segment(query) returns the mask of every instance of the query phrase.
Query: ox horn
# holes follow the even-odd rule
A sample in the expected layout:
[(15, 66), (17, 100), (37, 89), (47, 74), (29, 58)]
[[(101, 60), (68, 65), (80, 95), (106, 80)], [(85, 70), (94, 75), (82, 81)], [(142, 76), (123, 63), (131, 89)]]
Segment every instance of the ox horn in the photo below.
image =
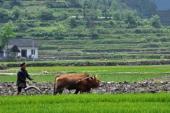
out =
[(94, 74), (93, 79), (96, 79), (96, 76)]

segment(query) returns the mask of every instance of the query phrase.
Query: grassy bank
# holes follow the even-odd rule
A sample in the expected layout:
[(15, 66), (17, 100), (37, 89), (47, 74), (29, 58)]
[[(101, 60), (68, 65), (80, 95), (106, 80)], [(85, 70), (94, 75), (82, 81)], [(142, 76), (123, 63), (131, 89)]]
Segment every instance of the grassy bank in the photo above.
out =
[(170, 95), (165, 93), (160, 93), (162, 94), (131, 94), (111, 95), (71, 95), (51, 96), (29, 96), (7, 97), (0, 97), (0, 112), (3, 113), (20, 113), (18, 112), (27, 113), (81, 113), (132, 113), (169, 113), (170, 111)]

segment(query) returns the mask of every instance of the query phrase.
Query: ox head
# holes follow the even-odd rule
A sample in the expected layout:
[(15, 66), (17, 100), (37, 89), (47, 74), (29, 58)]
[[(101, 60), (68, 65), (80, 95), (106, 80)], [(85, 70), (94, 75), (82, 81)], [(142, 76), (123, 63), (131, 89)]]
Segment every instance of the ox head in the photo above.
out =
[(100, 80), (96, 78), (98, 77), (94, 76), (92, 77), (91, 77), (89, 81), (90, 81), (92, 88), (96, 88), (99, 87), (100, 83)]
[(95, 77), (97, 76), (92, 76), (94, 77), (87, 77), (83, 79), (78, 81), (78, 83), (84, 82), (89, 86), (92, 88), (96, 88), (99, 87), (100, 81), (100, 80)]

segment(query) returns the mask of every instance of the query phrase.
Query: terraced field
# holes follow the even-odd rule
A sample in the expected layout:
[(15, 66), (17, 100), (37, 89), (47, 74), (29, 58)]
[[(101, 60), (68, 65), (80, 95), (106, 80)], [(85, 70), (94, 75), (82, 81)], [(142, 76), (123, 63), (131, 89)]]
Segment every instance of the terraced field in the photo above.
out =
[[(12, 17), (12, 21), (15, 27), (16, 38), (33, 38), (37, 40), (39, 44), (39, 58), (44, 60), (52, 60), (56, 59), (63, 60), (120, 60), (124, 61), (135, 60), (161, 60), (170, 59), (170, 28), (167, 26), (161, 26), (157, 28), (151, 25), (151, 19), (143, 19), (135, 15), (133, 18), (137, 19), (138, 18), (137, 22), (140, 21), (141, 23), (134, 27), (129, 27), (129, 24), (126, 19), (129, 15), (134, 13), (133, 10), (129, 10), (130, 8), (119, 9), (118, 7), (112, 12), (113, 18), (104, 19), (102, 12), (103, 11), (100, 7), (103, 7), (103, 4), (97, 4), (102, 6), (99, 7), (101, 14), (99, 15), (92, 15), (87, 12), (90, 16), (88, 16), (92, 18), (95, 16), (95, 19), (88, 20), (87, 18), (83, 17), (83, 5), (85, 0), (73, 2), (71, 0), (53, 1), (40, 1), (33, 0), (29, 1), (21, 1), (20, 4), (12, 8), (8, 8), (6, 4), (10, 5), (11, 3), (7, 1), (1, 4), (2, 6), (1, 12), (8, 12), (12, 15), (18, 15), (15, 20), (13, 16), (9, 17), (9, 22)], [(122, 13), (122, 18), (118, 19), (113, 17), (118, 13), (118, 14)], [(77, 3), (81, 6), (68, 6), (66, 5)], [(113, 7), (115, 2), (116, 4), (121, 6), (123, 4), (117, 4), (118, 0), (113, 0)], [(5, 19), (5, 22), (1, 22), (2, 26), (7, 23)], [(89, 12), (93, 11), (94, 7), (91, 8)], [(55, 4), (57, 6), (51, 6), (51, 4)], [(95, 5), (98, 2), (93, 1)], [(123, 12), (118, 12), (120, 9)], [(9, 16), (11, 15), (5, 14)], [(18, 14), (15, 13), (18, 12)]]
[(93, 40), (89, 38), (91, 37), (86, 37), (79, 39), (75, 37), (71, 38), (69, 37), (64, 40), (39, 40), (40, 50), (40, 58), (44, 58), (66, 60), (121, 60), (125, 61), (132, 60), (161, 60), (170, 59), (170, 45), (169, 30), (161, 29), (156, 29), (152, 32), (157, 32), (155, 33), (150, 32), (145, 34), (141, 33), (135, 33), (133, 30), (123, 31), (123, 33), (112, 34), (112, 33), (108, 35), (104, 34), (99, 34), (99, 38)]

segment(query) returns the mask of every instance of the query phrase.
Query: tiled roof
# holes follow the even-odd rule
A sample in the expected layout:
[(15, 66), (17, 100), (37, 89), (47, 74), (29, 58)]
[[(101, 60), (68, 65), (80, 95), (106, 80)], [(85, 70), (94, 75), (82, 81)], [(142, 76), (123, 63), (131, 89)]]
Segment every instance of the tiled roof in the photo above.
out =
[(15, 46), (13, 45), (15, 45), (19, 47), (34, 47), (32, 46), (37, 47), (38, 47), (37, 41), (32, 39), (25, 39), (27, 38), (23, 39), (16, 39), (18, 38), (9, 40), (8, 46), (9, 45)]

